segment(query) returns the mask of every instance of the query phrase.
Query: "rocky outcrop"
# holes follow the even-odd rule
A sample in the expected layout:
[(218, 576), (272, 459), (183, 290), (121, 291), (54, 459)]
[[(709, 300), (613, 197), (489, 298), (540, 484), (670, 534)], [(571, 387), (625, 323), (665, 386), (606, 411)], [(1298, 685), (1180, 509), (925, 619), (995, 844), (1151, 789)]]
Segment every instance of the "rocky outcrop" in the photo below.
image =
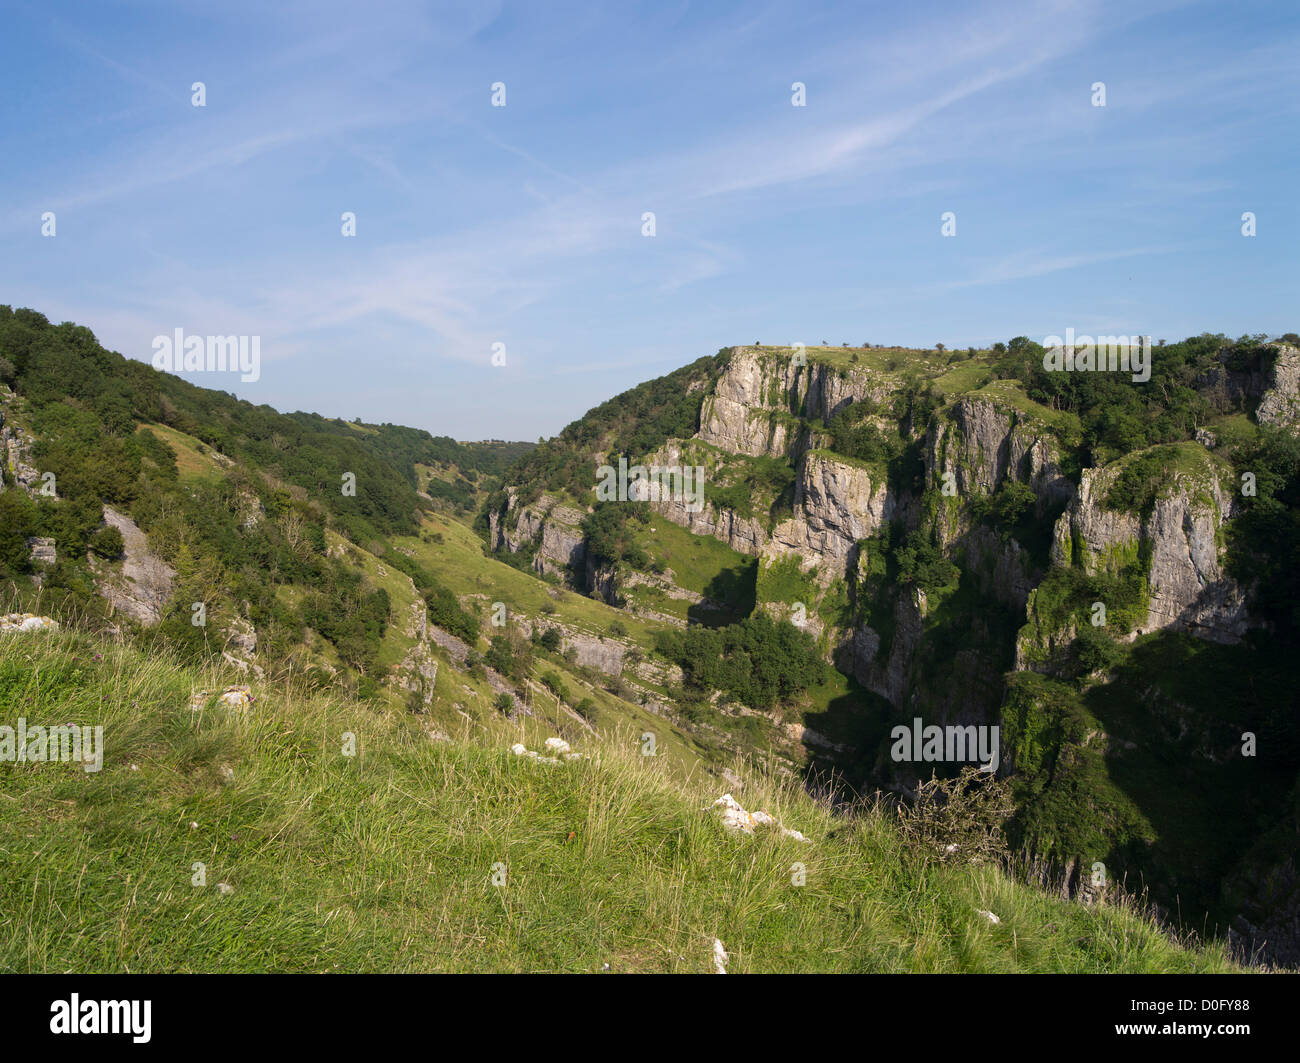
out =
[(156, 624), (160, 619), (173, 591), (176, 572), (149, 549), (145, 535), (129, 517), (105, 505), (103, 511), (105, 523), (121, 532), (124, 546), (122, 567), (117, 571), (91, 557), (91, 563), (102, 595), (110, 602), (111, 612), (121, 612), (145, 626)]
[(1230, 517), (1235, 500), (1222, 481), (1232, 482), (1229, 474), (1208, 463), (1200, 470), (1174, 469), (1160, 490), (1149, 517), (1109, 509), (1103, 500), (1121, 470), (1117, 467), (1084, 470), (1078, 495), (1056, 524), (1053, 560), (1064, 565), (1074, 556), (1088, 572), (1118, 572), (1121, 567), (1137, 562), (1140, 553), (1148, 556), (1148, 614), (1138, 633), (1170, 629), (1186, 631), (1198, 637), (1221, 643), (1239, 642), (1248, 625), (1245, 591), (1222, 568), (1220, 530)]
[(730, 453), (798, 459), (805, 449), (817, 444), (800, 420), (825, 423), (848, 404), (868, 398), (879, 400), (889, 392), (888, 382), (872, 378), (865, 369), (838, 370), (821, 363), (796, 364), (792, 352), (777, 352), (742, 346), (731, 349), (728, 366), (702, 407), (699, 438)]
[(54, 565), (57, 561), (55, 539), (47, 537), (30, 537), (25, 541), (29, 551), (29, 558), (32, 563), (47, 566)]
[[(8, 479), (30, 493), (34, 493), (39, 485), (39, 472), (33, 463), (32, 454), (36, 439), (14, 422), (12, 412), (16, 399), (12, 391), (0, 384), (0, 458)], [(6, 477), (0, 475), (0, 490), (4, 490)]]
[(622, 674), (627, 646), (620, 640), (592, 635), (560, 622), (549, 619), (530, 620), (519, 616), (514, 621), (525, 635), (531, 638), (535, 628), (555, 628), (561, 635), (560, 652), (566, 654), (572, 649), (577, 665), (595, 669), (605, 674), (616, 676)]
[(977, 526), (963, 537), (962, 543), (966, 551), (966, 566), (982, 592), (1020, 611), (1025, 609), (1029, 596), (1037, 581), (1035, 567), (1029, 553), (1014, 539), (1004, 539), (987, 526)]
[(240, 527), (246, 531), (255, 529), (265, 517), (265, 508), (256, 492), (247, 487), (242, 487), (237, 490), (236, 499), (239, 510)]
[(846, 652), (854, 675), (865, 687), (887, 699), (894, 706), (901, 708), (908, 704), (909, 679), (913, 657), (921, 641), (928, 604), (926, 593), (916, 588), (909, 588), (899, 595), (894, 606), (894, 629), (890, 645), (885, 653), (881, 653), (881, 636), (869, 626), (861, 626), (854, 630)]
[(1256, 411), (1256, 418), (1259, 423), (1275, 425), (1295, 430), (1300, 429), (1300, 349), (1290, 346), (1279, 346), (1277, 352), (1276, 359), (1268, 375), (1267, 384)]
[(1233, 362), (1236, 352), (1231, 348), (1225, 348), (1219, 355), (1219, 364), (1201, 376), (1197, 383), (1198, 388), (1218, 410), (1225, 411), (1253, 406), (1257, 422), (1300, 430), (1300, 349), (1287, 344), (1274, 345), (1275, 354), (1254, 368), (1239, 368)]
[(428, 642), (418, 641), (411, 646), (393, 672), (392, 681), (397, 687), (411, 695), (410, 704), (420, 712), (427, 712), (432, 706), (438, 669), (438, 662)]
[(58, 622), (51, 618), (29, 613), (11, 613), (0, 616), (0, 633), (21, 633), (43, 631), (56, 631), (59, 627)]
[(221, 656), (238, 671), (245, 672), (251, 668), (253, 672), (259, 679), (264, 678), (264, 670), (255, 661), (258, 640), (255, 626), (245, 617), (233, 617), (224, 629), (225, 639)]
[(712, 536), (736, 551), (751, 556), (760, 556), (770, 537), (765, 526), (757, 517), (745, 517), (731, 509), (707, 504), (698, 512), (692, 512), (683, 502), (670, 500), (650, 503), (665, 518), (695, 534)]
[(550, 494), (542, 494), (535, 502), (523, 504), (516, 488), (506, 488), (507, 502), (502, 513), (489, 514), (489, 540), (494, 550), (506, 549), (513, 553), (534, 548), (533, 567), (538, 574), (564, 576), (573, 571), (582, 571), (586, 561), (584, 539), (581, 527), (584, 514), (581, 510), (561, 503)]
[(883, 476), (852, 460), (824, 452), (812, 451), (803, 455), (797, 475), (794, 518), (779, 525), (772, 531), (770, 552), (820, 556), (831, 562), (826, 571), (840, 575), (858, 541), (873, 534), (894, 515), (895, 501)]
[(953, 406), (950, 419), (938, 421), (927, 439), (927, 469), (932, 483), (949, 482), (955, 486), (956, 497), (963, 498), (994, 491), (1008, 478), (1027, 484), (1039, 498), (1041, 507), (1069, 499), (1073, 494), (1073, 485), (1061, 471), (1057, 444), (1046, 429), (989, 400), (964, 397)]

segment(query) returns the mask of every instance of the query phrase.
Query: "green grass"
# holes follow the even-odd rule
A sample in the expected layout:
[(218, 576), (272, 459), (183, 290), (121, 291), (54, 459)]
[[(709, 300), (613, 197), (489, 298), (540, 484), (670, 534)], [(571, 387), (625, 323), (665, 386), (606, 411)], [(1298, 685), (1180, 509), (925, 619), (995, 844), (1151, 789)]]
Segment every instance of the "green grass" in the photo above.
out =
[(653, 646), (653, 626), (608, 605), (572, 591), (550, 587), (530, 573), (521, 571), (482, 553), (482, 542), (469, 526), (442, 515), (432, 515), (425, 518), (423, 528), (426, 533), (443, 537), (441, 542), (414, 537), (393, 537), (394, 544), (409, 551), (459, 597), (476, 596), (483, 608), (482, 616), (485, 623), (493, 601), (501, 601), (512, 611), (537, 616), (548, 602), (556, 607), (555, 618), (579, 630), (595, 635), (605, 634), (616, 619), (627, 629), (629, 641), (647, 650)]
[[(0, 971), (590, 971), (707, 972), (715, 936), (731, 953), (730, 971), (1198, 971), (1231, 969), (1221, 950), (1183, 948), (1127, 907), (1074, 905), (1014, 882), (1002, 873), (907, 859), (886, 812), (868, 809), (846, 818), (795, 786), (754, 778), (739, 796), (748, 808), (763, 806), (814, 840), (808, 846), (772, 835), (728, 836), (706, 807), (725, 787), (698, 774), (683, 776), (659, 758), (640, 757), (633, 733), (574, 743), (592, 759), (549, 767), (506, 752), (515, 739), (536, 747), (543, 736), (501, 723), (464, 727), (447, 742), (429, 742), (422, 719), (268, 686), (250, 711), (188, 708), (191, 691), (216, 680), (121, 646), (68, 634), (11, 637), (0, 656), (0, 698), (6, 719), (103, 724), (107, 748), (102, 771), (89, 774), (70, 764), (0, 766)], [(357, 756), (342, 755), (343, 732), (357, 735)], [(792, 885), (794, 863), (805, 865), (806, 885)], [(191, 884), (199, 861), (206, 865), (206, 886)], [(505, 885), (491, 884), (497, 864), (505, 865)], [(992, 926), (976, 909), (995, 912), (1002, 922)]]
[(223, 472), (211, 455), (211, 451), (197, 438), (163, 424), (145, 424), (137, 430), (151, 432), (175, 451), (179, 478), (184, 482), (199, 480), (212, 483), (220, 482)]
[[(718, 621), (735, 621), (747, 616), (754, 607), (754, 585), (757, 560), (739, 553), (712, 536), (696, 535), (670, 521), (661, 514), (656, 514), (645, 524), (631, 525), (637, 545), (672, 572), (672, 580), (677, 586), (726, 605), (727, 609), (710, 614)], [(641, 587), (628, 592), (635, 595), (639, 592), (644, 602), (660, 612), (685, 620), (694, 615), (689, 602), (683, 599), (673, 599), (662, 593), (652, 594), (650, 588)]]
[(1014, 410), (1021, 418), (1050, 429), (1068, 446), (1077, 446), (1082, 438), (1082, 427), (1077, 415), (1068, 411), (1054, 410), (1029, 398), (1021, 381), (1010, 379), (995, 379), (967, 395), (973, 399), (985, 399), (997, 405)]

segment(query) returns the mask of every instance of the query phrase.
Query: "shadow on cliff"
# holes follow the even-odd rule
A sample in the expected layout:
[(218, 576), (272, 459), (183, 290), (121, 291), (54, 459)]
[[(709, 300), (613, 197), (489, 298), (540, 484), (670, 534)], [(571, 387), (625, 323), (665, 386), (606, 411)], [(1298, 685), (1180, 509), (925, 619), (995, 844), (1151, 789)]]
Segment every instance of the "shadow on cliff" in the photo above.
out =
[[(1110, 737), (1104, 763), (1111, 781), (1129, 798), (1154, 830), (1156, 842), (1120, 858), (1138, 865), (1155, 901), (1181, 916), (1195, 930), (1217, 923), (1221, 932), (1233, 913), (1222, 909), (1221, 887), (1256, 840), (1277, 819), (1281, 796), (1293, 786), (1300, 766), (1300, 721), (1295, 683), (1286, 656), (1263, 641), (1232, 646), (1204, 642), (1183, 634), (1165, 632), (1139, 640), (1108, 683), (1089, 688), (1082, 701)], [(1254, 755), (1243, 755), (1247, 734), (1255, 736)]]
[(721, 627), (743, 620), (753, 612), (756, 600), (757, 559), (751, 559), (719, 572), (711, 579), (704, 589), (704, 600), (689, 607), (687, 611), (688, 623), (710, 627)]
[(889, 735), (891, 708), (887, 700), (865, 688), (852, 677), (838, 673), (834, 684), (843, 691), (830, 696), (822, 710), (809, 712), (803, 717), (804, 731), (802, 742), (808, 754), (808, 765), (804, 774), (805, 787), (811, 792), (843, 799), (877, 789), (876, 766), (879, 754)]

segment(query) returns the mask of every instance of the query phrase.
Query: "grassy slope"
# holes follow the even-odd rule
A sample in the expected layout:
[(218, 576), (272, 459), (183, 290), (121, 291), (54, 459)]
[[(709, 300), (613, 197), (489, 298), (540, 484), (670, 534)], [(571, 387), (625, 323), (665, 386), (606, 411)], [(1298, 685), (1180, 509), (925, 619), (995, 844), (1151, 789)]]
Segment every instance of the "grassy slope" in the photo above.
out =
[[(636, 754), (635, 735), (577, 744), (595, 759), (553, 767), (514, 757), (505, 748), (520, 737), (536, 748), (541, 739), (503, 723), (466, 728), (450, 742), (431, 743), (415, 717), (264, 688), (252, 711), (188, 710), (191, 691), (214, 680), (82, 635), (11, 636), (0, 652), (0, 698), (10, 718), (104, 724), (107, 751), (102, 772), (88, 774), (71, 765), (2, 765), (0, 773), (0, 971), (421, 970), (706, 971), (715, 935), (732, 954), (731, 971), (1111, 971), (1228, 969), (1221, 954), (1179, 948), (1129, 911), (1073, 905), (1017, 885), (993, 870), (908, 866), (888, 821), (876, 812), (839, 820), (800, 790), (754, 783), (741, 795), (751, 808), (760, 803), (815, 840), (810, 846), (772, 836), (729, 837), (705, 809), (719, 785)], [(341, 755), (343, 732), (357, 734), (358, 756)], [(206, 886), (191, 885), (196, 860), (207, 864)], [(794, 862), (806, 864), (806, 886), (790, 884)], [(508, 867), (505, 887), (489, 882), (496, 862)], [(976, 909), (994, 911), (1002, 922), (992, 926)]]

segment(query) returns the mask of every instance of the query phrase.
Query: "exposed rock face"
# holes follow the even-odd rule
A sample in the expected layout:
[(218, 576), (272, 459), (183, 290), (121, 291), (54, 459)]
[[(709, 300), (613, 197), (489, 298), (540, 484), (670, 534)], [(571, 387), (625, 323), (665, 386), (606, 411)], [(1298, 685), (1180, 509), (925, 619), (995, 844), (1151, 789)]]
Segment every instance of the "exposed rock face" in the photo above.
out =
[(1018, 420), (1012, 412), (984, 399), (963, 398), (953, 406), (951, 424), (940, 420), (927, 439), (927, 470), (935, 481), (950, 480), (960, 498), (994, 491), (1009, 477), (1031, 486), (1043, 505), (1073, 497), (1074, 487), (1061, 471), (1056, 444), (1045, 431), (1028, 422)]
[(438, 662), (428, 642), (420, 641), (411, 646), (394, 672), (394, 682), (402, 689), (416, 696), (420, 711), (427, 712), (432, 705), (438, 669)]
[(1264, 393), (1256, 410), (1256, 419), (1263, 424), (1271, 424), (1294, 429), (1300, 428), (1300, 349), (1289, 346), (1280, 346)]
[(534, 621), (524, 617), (518, 617), (513, 621), (525, 635), (531, 638), (535, 628), (553, 628), (560, 632), (561, 638), (560, 650), (566, 654), (571, 648), (574, 652), (576, 661), (580, 666), (593, 668), (609, 675), (618, 675), (622, 673), (627, 646), (620, 640), (592, 635), (550, 618), (540, 618)]
[(245, 530), (251, 530), (257, 527), (265, 517), (265, 509), (258, 495), (249, 488), (243, 487), (238, 490), (237, 499), (240, 510), (240, 527)]
[(538, 573), (563, 576), (573, 570), (581, 571), (585, 562), (585, 546), (580, 525), (584, 515), (582, 511), (562, 504), (550, 494), (542, 494), (536, 502), (526, 505), (521, 503), (516, 489), (507, 487), (507, 503), (503, 516), (494, 513), (489, 516), (489, 534), (493, 549), (505, 548), (514, 553), (536, 544), (533, 566)]
[(691, 512), (684, 502), (670, 500), (649, 503), (667, 519), (699, 535), (709, 535), (726, 544), (737, 552), (753, 556), (760, 556), (769, 540), (767, 529), (758, 518), (742, 516), (731, 509), (706, 504), (699, 512)]
[(99, 591), (110, 603), (114, 611), (120, 611), (145, 626), (157, 624), (173, 591), (176, 572), (149, 549), (145, 535), (129, 517), (105, 505), (104, 521), (121, 533), (124, 545), (123, 561), (120, 574), (96, 563)]
[(967, 567), (978, 583), (982, 592), (1018, 610), (1024, 611), (1030, 593), (1036, 582), (1034, 565), (1027, 551), (1013, 539), (1004, 541), (991, 529), (980, 525), (972, 529), (962, 540), (967, 552)]
[(1088, 572), (1096, 572), (1103, 556), (1118, 546), (1136, 543), (1141, 536), (1141, 521), (1135, 515), (1106, 508), (1101, 501), (1114, 483), (1116, 472), (1112, 469), (1084, 469), (1077, 496), (1055, 525), (1052, 552), (1053, 564), (1066, 565), (1070, 564), (1075, 541), (1084, 547), (1082, 563)]
[(1059, 563), (1067, 563), (1071, 551), (1078, 548), (1086, 571), (1115, 571), (1123, 559), (1135, 560), (1139, 545), (1149, 550), (1150, 564), (1148, 577), (1149, 611), (1142, 633), (1172, 628), (1215, 642), (1235, 643), (1244, 635), (1248, 621), (1244, 590), (1221, 568), (1219, 530), (1230, 517), (1235, 498), (1224, 488), (1218, 469), (1207, 464), (1204, 475), (1178, 471), (1161, 492), (1148, 519), (1107, 509), (1102, 501), (1118, 473), (1118, 469), (1084, 470), (1078, 496), (1057, 523), (1052, 557)]
[(769, 410), (777, 405), (769, 402), (769, 391), (778, 384), (771, 371), (771, 362), (752, 349), (735, 348), (727, 369), (719, 379), (713, 395), (705, 399), (701, 412), (700, 439), (733, 453), (751, 455), (782, 455), (789, 443), (787, 425), (772, 420)]
[(817, 554), (830, 561), (834, 572), (841, 574), (858, 540), (871, 535), (894, 515), (895, 501), (885, 480), (858, 463), (823, 452), (808, 452), (801, 461), (796, 482), (795, 517), (779, 525), (772, 533), (773, 553)]
[(561, 648), (564, 652), (571, 648), (575, 650), (577, 663), (585, 667), (591, 667), (610, 675), (621, 675), (626, 647), (616, 640), (600, 638), (574, 633), (562, 628), (564, 632)]
[(221, 656), (241, 673), (251, 668), (258, 678), (264, 678), (264, 671), (254, 660), (257, 647), (257, 633), (253, 623), (242, 617), (233, 617), (225, 630), (225, 642)]
[(701, 411), (700, 439), (733, 453), (751, 455), (796, 458), (813, 443), (796, 423), (780, 415), (803, 411), (804, 416), (826, 422), (849, 403), (869, 397), (880, 398), (886, 391), (881, 382), (871, 380), (865, 370), (839, 371), (823, 364), (796, 365), (790, 355), (743, 346), (732, 348), (728, 367), (717, 382), (714, 395), (706, 399)]
[(1255, 416), (1257, 422), (1300, 430), (1300, 349), (1286, 344), (1275, 345), (1276, 356), (1268, 369), (1245, 370), (1229, 368), (1230, 351), (1221, 354), (1221, 364), (1208, 372), (1197, 383), (1219, 410), (1256, 403)]
[(45, 537), (30, 537), (25, 541), (29, 551), (30, 560), (34, 563), (45, 565), (54, 565), (57, 561), (57, 555), (54, 538)]
[(915, 652), (920, 643), (928, 604), (925, 592), (912, 587), (907, 593), (900, 594), (895, 604), (894, 633), (887, 658), (880, 659), (881, 638), (877, 632), (866, 626), (857, 628), (853, 633), (849, 656), (855, 677), (866, 687), (901, 708), (908, 705), (908, 681)]
[[(16, 400), (10, 389), (0, 384), (0, 458), (8, 474), (17, 485), (30, 493), (34, 493), (39, 485), (39, 473), (32, 461), (32, 449), (36, 439), (13, 422), (11, 410)], [(0, 476), (0, 490), (4, 489), (4, 478)]]
[[(766, 525), (756, 517), (744, 517), (732, 509), (707, 503), (700, 510), (693, 510), (684, 498), (674, 499), (670, 497), (650, 501), (646, 503), (665, 518), (697, 535), (707, 535), (717, 539), (738, 552), (751, 556), (760, 556), (770, 540)], [(680, 441), (670, 441), (647, 459), (648, 464), (670, 467), (686, 464)]]
[[(436, 625), (430, 624), (427, 629), (429, 641), (445, 649), (459, 667), (463, 669), (470, 649), (468, 645), (460, 639)], [(501, 675), (493, 669), (484, 665), (484, 671), (489, 685), (495, 693), (515, 693), (514, 687)], [(531, 716), (532, 712), (516, 700), (516, 711)]]
[(1200, 504), (1181, 493), (1172, 498), (1158, 500), (1145, 532), (1152, 544), (1148, 629), (1177, 628), (1214, 642), (1233, 643), (1240, 641), (1248, 625), (1244, 590), (1221, 569), (1216, 533), (1226, 519), (1225, 499), (1220, 491), (1213, 507)]

